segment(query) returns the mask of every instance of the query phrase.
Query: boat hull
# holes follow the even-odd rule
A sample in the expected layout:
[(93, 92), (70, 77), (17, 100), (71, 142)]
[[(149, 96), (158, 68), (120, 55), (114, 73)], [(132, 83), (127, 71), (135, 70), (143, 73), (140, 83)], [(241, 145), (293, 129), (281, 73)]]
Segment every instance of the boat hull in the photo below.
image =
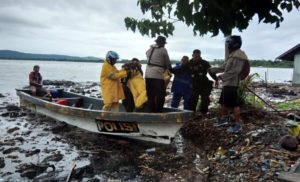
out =
[[(101, 110), (94, 110), (61, 105), (51, 102), (45, 101), (39, 98), (34, 97), (25, 92), (17, 91), (17, 93), (20, 99), (20, 105), (29, 109), (37, 113), (42, 114), (57, 120), (66, 122), (67, 123), (89, 131), (102, 134), (118, 136), (147, 141), (169, 144), (186, 121), (187, 122), (192, 115), (192, 111), (185, 111), (175, 110), (175, 112), (159, 113), (139, 113), (117, 112), (109, 112)], [(73, 97), (85, 97), (75, 94), (74, 93)], [(99, 103), (102, 102), (99, 98)]]

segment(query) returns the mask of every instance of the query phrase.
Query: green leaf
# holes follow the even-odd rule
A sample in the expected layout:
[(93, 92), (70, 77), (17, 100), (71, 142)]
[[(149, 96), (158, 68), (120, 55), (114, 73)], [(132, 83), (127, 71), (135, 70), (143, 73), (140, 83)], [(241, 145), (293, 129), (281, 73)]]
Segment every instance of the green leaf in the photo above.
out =
[(285, 9), (287, 5), (284, 1), (283, 3), (280, 4), (280, 8), (283, 9)]
[(292, 136), (297, 137), (300, 133), (300, 125), (296, 126), (297, 127), (293, 126), (295, 127), (290, 127), (289, 131)]
[(300, 5), (300, 2), (296, 0), (297, 1), (293, 1), (295, 7), (298, 9)]
[(298, 9), (300, 6), (299, 0), (265, 0), (261, 1), (255, 0), (192, 0), (138, 0), (137, 3), (141, 10), (144, 14), (148, 12), (152, 15), (152, 18), (148, 20), (138, 20), (128, 17), (124, 19), (126, 28), (135, 31), (138, 29), (142, 35), (154, 36), (161, 34), (168, 36), (173, 34), (175, 28), (174, 25), (174, 18), (184, 23), (188, 26), (192, 26), (193, 28), (194, 35), (199, 34), (201, 36), (211, 32), (214, 37), (221, 32), (225, 35), (231, 34), (232, 30), (236, 27), (240, 32), (248, 28), (250, 22), (256, 14), (258, 17), (259, 22), (275, 24), (276, 28), (280, 26), (280, 22), (284, 21), (282, 11), (287, 10), (289, 13), (294, 7)]
[(292, 4), (290, 3), (286, 5), (286, 8), (289, 13), (292, 9)]
[(200, 7), (200, 5), (199, 0), (194, 0), (194, 8), (196, 12), (198, 12)]

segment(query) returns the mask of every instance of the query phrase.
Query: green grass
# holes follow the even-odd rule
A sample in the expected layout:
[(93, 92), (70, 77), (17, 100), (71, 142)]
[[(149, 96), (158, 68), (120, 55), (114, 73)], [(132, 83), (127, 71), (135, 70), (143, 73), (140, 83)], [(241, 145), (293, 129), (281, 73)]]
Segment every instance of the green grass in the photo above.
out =
[(293, 101), (288, 101), (283, 103), (275, 104), (275, 107), (280, 110), (287, 110), (296, 109), (300, 109), (300, 99)]
[[(277, 108), (279, 110), (300, 110), (300, 99), (297, 100), (284, 102), (285, 103), (273, 104), (275, 108)], [(265, 104), (260, 100), (256, 97), (254, 95), (248, 94), (246, 98), (246, 102), (251, 104), (258, 108), (263, 108)]]
[(264, 107), (264, 103), (259, 99), (255, 96), (251, 94), (248, 94), (246, 98), (246, 102), (249, 103), (250, 103), (256, 107), (259, 108), (263, 108)]

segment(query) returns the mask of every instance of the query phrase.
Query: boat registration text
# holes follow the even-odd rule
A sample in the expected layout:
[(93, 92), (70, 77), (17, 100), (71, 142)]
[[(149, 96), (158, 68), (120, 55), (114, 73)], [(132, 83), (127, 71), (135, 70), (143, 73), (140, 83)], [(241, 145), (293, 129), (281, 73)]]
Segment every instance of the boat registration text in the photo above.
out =
[(99, 131), (102, 132), (113, 132), (124, 133), (135, 132), (139, 132), (139, 130), (137, 124), (132, 122), (126, 122), (114, 121), (110, 121), (100, 120), (96, 119), (97, 126)]

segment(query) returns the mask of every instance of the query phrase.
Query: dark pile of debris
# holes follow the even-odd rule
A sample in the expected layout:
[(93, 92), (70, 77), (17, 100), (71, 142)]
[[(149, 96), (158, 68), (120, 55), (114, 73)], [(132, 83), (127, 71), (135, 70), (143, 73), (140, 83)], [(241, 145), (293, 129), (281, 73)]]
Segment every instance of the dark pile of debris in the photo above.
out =
[(200, 157), (208, 161), (208, 165), (203, 169), (199, 169), (204, 171), (207, 176), (207, 180), (214, 181), (264, 181), (268, 180), (272, 181), (276, 181), (281, 171), (289, 171), (291, 167), (300, 156), (300, 150), (292, 152), (281, 148), (279, 144), (280, 138), (288, 134), (288, 129), (284, 127), (284, 118), (278, 116), (260, 109), (255, 108), (250, 105), (246, 105), (241, 109), (248, 111), (241, 114), (241, 116), (243, 123), (243, 131), (236, 133), (227, 133), (226, 130), (229, 126), (218, 127), (218, 128), (213, 127), (213, 123), (218, 119), (213, 119), (202, 122), (192, 122), (184, 127), (182, 130), (183, 135), (188, 138), (197, 146), (201, 149), (202, 153), (199, 153)]

